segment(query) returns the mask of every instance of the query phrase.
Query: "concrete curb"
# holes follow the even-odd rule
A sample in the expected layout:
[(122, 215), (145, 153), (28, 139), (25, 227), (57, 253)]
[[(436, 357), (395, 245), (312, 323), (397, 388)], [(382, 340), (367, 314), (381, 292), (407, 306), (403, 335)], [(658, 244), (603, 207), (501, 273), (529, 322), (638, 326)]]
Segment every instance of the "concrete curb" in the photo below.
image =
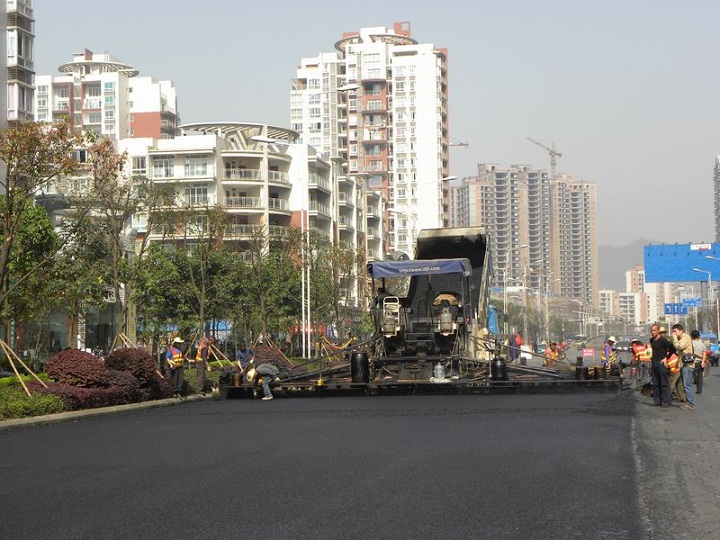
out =
[(194, 394), (181, 398), (169, 398), (158, 400), (114, 406), (65, 412), (40, 416), (0, 421), (0, 432), (17, 428), (24, 427), (72, 421), (84, 418), (111, 414), (136, 410), (143, 410), (161, 407), (171, 406), (201, 400), (212, 399), (211, 395), (200, 395)]

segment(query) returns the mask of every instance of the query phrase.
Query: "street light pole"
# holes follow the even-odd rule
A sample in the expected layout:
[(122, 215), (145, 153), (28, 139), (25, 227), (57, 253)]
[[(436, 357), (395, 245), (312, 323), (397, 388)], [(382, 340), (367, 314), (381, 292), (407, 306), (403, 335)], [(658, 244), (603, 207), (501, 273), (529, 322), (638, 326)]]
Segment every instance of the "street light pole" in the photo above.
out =
[[(704, 269), (696, 268), (694, 268), (691, 270), (701, 273), (707, 274), (708, 278), (708, 302), (706, 305), (710, 306), (709, 305), (709, 293), (712, 289), (712, 272)], [(707, 328), (709, 325), (707, 319), (704, 322)]]
[[(720, 336), (720, 295), (715, 295), (716, 320), (716, 336)], [(710, 255), (706, 255), (705, 259), (706, 258), (711, 260), (720, 261), (720, 258)], [(712, 287), (710, 293), (710, 298), (712, 298)]]

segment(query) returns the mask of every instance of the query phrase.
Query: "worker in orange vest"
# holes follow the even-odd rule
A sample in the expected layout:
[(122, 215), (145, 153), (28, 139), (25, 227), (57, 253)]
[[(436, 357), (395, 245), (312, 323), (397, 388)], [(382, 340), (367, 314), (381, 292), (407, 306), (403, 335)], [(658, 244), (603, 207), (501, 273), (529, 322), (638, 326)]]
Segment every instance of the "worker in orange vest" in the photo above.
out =
[(646, 381), (649, 375), (652, 354), (652, 350), (650, 346), (637, 339), (632, 341), (631, 346), (633, 352), (634, 364), (638, 367), (640, 379), (642, 381)]
[(551, 341), (548, 346), (543, 355), (544, 357), (543, 365), (547, 367), (555, 367), (559, 356), (559, 352), (557, 348), (557, 343), (552, 341)]
[(206, 374), (206, 370), (211, 371), (208, 359), (209, 355), (210, 349), (215, 340), (212, 336), (208, 337), (203, 337), (199, 344), (195, 358), (195, 363), (197, 379), (196, 380), (196, 394), (204, 394), (205, 390)]

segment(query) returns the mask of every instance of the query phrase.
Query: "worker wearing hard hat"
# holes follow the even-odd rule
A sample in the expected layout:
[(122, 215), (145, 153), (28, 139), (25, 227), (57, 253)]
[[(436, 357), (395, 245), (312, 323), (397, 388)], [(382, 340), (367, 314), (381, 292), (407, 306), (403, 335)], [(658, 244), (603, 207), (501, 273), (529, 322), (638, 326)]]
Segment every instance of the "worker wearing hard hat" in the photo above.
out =
[(613, 347), (617, 340), (615, 336), (610, 336), (603, 345), (601, 352), (601, 366), (605, 367), (615, 362), (615, 357)]
[(180, 397), (182, 393), (184, 382), (184, 354), (180, 346), (184, 341), (179, 337), (175, 337), (165, 353), (166, 365), (170, 372), (171, 376), (173, 396)]
[(249, 370), (246, 374), (246, 378), (248, 382), (257, 385), (262, 383), (263, 392), (264, 396), (261, 400), (272, 400), (273, 396), (270, 389), (270, 383), (279, 381), (278, 375), (279, 371), (277, 367), (271, 364), (263, 363)]

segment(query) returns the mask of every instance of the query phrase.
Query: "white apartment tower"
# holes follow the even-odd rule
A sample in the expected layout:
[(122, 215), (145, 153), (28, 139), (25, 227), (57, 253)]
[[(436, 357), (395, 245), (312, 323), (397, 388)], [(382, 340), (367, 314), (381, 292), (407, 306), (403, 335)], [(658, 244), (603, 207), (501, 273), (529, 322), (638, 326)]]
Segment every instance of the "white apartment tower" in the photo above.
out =
[(345, 203), (355, 205), (348, 217), (362, 229), (355, 232), (359, 243), (364, 243), (369, 260), (382, 259), (389, 253), (403, 253), (412, 256), (418, 230), (448, 225), (448, 188), (442, 180), (448, 176), (448, 95), (446, 51), (429, 44), (420, 44), (410, 36), (410, 24), (402, 21), (391, 28), (374, 27), (344, 34), (335, 45), (337, 52), (302, 59), (291, 92), (291, 128), (300, 134), (300, 140), (330, 155), (339, 166), (339, 193), (341, 204), (346, 185), (349, 193), (360, 191), (361, 197)]
[(10, 123), (22, 120), (33, 120), (33, 108), (35, 76), (34, 69), (34, 29), (35, 25), (33, 5), (34, 0), (7, 0), (0, 10), (2, 25), (6, 30), (6, 40), (0, 40), (4, 49), (3, 55), (6, 59), (5, 80), (1, 81), (0, 90), (4, 95), (0, 96), (7, 105), (7, 110), (0, 127), (5, 127)]
[(106, 53), (96, 54), (87, 50), (73, 55), (73, 60), (59, 67), (61, 75), (55, 76), (46, 75), (38, 76), (35, 109), (36, 121), (55, 122), (68, 117), (74, 126), (81, 129), (92, 130), (117, 140), (136, 137), (174, 138), (178, 133), (177, 95), (172, 81), (158, 81), (151, 77), (139, 77), (138, 70)]

